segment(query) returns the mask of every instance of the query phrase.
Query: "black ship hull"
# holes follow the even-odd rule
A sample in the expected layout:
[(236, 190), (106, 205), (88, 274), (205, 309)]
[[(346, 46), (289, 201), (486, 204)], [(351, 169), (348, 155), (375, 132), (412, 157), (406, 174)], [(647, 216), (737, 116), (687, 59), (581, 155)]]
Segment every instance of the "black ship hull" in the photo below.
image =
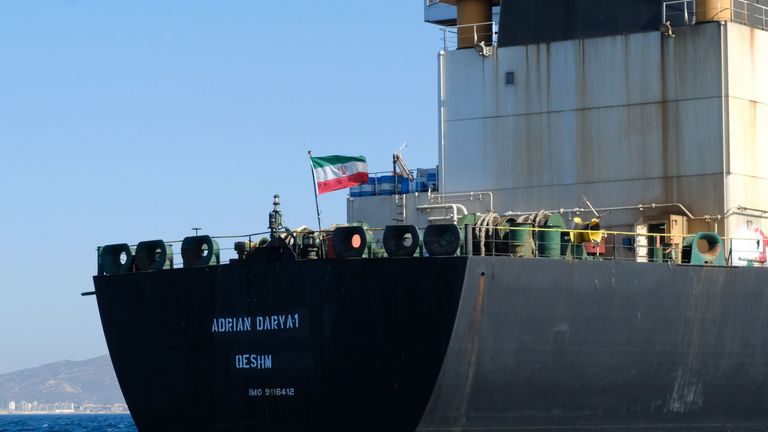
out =
[(308, 260), (282, 259), (249, 259), (216, 266), (94, 277), (105, 335), (124, 396), (140, 430), (378, 431), (631, 430), (766, 430), (768, 418), (768, 274), (761, 269), (681, 266), (624, 262), (525, 259), (476, 257)]

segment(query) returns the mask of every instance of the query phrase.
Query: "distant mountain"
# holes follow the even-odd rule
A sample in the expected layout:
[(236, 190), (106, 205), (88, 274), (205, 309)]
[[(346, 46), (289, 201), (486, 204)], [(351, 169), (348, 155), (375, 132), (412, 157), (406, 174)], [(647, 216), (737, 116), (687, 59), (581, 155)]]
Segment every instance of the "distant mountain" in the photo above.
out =
[(0, 375), (0, 403), (11, 401), (22, 401), (44, 403), (69, 402), (78, 404), (87, 403), (102, 404), (125, 403), (123, 398), (109, 356), (106, 355), (81, 361), (70, 361), (66, 360)]

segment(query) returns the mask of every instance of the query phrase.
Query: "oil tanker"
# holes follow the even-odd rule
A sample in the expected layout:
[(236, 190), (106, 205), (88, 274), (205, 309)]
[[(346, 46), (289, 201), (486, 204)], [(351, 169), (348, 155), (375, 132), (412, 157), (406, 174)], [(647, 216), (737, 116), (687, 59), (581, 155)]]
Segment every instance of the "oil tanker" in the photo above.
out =
[(439, 25), (444, 36), (437, 59), (438, 167), (409, 171), (398, 152), (392, 169), (351, 190), (347, 201), (348, 224), (317, 231), (283, 227), (279, 196), (275, 197), (264, 239), (240, 238), (230, 259), (222, 259), (221, 238), (197, 235), (185, 238), (177, 255), (165, 240), (101, 246), (94, 286), (104, 332), (121, 390), (140, 431), (197, 430), (226, 431), (755, 431), (768, 429), (768, 275), (765, 254), (768, 207), (768, 83), (768, 13), (760, 1), (676, 0), (426, 0), (425, 21)]

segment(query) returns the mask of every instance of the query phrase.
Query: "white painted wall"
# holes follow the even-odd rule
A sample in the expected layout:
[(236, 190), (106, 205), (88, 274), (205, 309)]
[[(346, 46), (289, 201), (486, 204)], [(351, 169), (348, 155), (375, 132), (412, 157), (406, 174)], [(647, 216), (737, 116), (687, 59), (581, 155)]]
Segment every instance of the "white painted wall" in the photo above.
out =
[[(729, 131), (727, 144), (727, 183), (726, 206), (730, 208), (740, 206), (761, 209), (768, 209), (768, 32), (737, 24), (729, 24), (727, 30), (728, 52), (728, 117)], [(768, 220), (754, 215), (739, 215), (729, 219), (727, 225), (730, 232), (735, 232), (746, 225), (747, 220), (751, 220), (756, 225), (761, 225), (763, 231), (768, 232)]]
[[(496, 55), (484, 59), (471, 50), (446, 52), (444, 73), (445, 139), (445, 189), (449, 192), (487, 190), (495, 191), (498, 210), (527, 210), (581, 207), (581, 195), (587, 195), (597, 207), (680, 201), (697, 214), (719, 214), (723, 212), (723, 113), (720, 23), (710, 23), (678, 30), (675, 39), (654, 32), (497, 49)], [(612, 225), (631, 225), (640, 215), (635, 212), (610, 215)], [(505, 86), (505, 73), (515, 72), (515, 85)]]

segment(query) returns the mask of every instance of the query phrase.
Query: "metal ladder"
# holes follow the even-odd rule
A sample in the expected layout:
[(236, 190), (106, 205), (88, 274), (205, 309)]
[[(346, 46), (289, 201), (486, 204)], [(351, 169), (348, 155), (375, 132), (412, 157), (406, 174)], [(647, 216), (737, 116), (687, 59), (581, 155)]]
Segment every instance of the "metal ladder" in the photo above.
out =
[(406, 194), (393, 194), (395, 206), (393, 221), (397, 224), (405, 223), (406, 219)]

